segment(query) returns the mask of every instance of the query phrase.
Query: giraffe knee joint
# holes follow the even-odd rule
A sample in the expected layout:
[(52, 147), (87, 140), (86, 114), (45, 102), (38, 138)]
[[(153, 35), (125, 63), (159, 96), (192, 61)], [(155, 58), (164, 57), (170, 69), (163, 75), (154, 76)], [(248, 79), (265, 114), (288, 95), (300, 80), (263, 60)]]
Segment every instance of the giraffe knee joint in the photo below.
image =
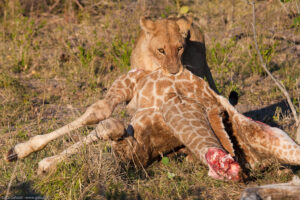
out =
[(95, 124), (102, 120), (106, 119), (111, 116), (112, 110), (112, 109), (108, 103), (105, 102), (107, 101), (101, 100), (100, 101), (90, 106), (86, 111), (84, 115), (85, 116), (85, 120), (83, 123), (84, 125), (88, 125)]
[(98, 137), (103, 140), (117, 140), (121, 138), (124, 134), (124, 125), (119, 121), (115, 119), (111, 118), (108, 119), (103, 121), (98, 124), (96, 128), (96, 132)]

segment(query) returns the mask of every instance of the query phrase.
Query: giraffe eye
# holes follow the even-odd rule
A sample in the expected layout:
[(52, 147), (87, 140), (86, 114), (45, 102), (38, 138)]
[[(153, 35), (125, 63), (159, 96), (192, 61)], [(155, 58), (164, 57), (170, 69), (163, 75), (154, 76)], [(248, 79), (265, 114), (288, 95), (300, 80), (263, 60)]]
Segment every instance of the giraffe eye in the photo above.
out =
[(158, 50), (161, 54), (165, 54), (165, 52), (163, 48), (159, 48)]
[(179, 51), (183, 49), (184, 48), (181, 46), (176, 49)]

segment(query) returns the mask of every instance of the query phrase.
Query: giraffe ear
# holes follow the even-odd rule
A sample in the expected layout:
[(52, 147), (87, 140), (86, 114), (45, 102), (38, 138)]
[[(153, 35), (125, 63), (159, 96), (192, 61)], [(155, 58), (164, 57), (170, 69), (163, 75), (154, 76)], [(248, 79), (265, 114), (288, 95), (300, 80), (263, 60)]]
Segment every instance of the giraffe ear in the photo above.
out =
[(155, 23), (151, 20), (144, 17), (141, 17), (140, 20), (140, 25), (143, 31), (148, 34), (154, 32), (155, 28)]
[(181, 35), (185, 38), (187, 38), (189, 34), (189, 32), (193, 22), (193, 18), (190, 16), (188, 16), (186, 17), (183, 16), (179, 18), (176, 22), (179, 27)]

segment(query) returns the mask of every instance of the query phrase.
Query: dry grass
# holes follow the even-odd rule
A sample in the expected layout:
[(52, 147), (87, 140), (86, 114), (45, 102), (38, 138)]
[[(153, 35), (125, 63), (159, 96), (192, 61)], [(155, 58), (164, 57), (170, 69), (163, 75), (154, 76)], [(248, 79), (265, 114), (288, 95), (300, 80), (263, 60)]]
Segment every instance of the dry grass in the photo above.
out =
[[(154, 17), (162, 17), (178, 14), (178, 6), (187, 5), (195, 18), (195, 22), (205, 31), (208, 62), (218, 86), (223, 95), (227, 96), (231, 90), (236, 90), (241, 94), (239, 109), (267, 123), (279, 125), (293, 137), (295, 132), (292, 118), (286, 107), (279, 104), (261, 116), (249, 111), (258, 110), (283, 101), (284, 97), (260, 67), (252, 38), (251, 19), (251, 7), (244, 1), (233, 0), (229, 1), (181, 1), (141, 1), (141, 5), (134, 1), (106, 1), (102, 0), (58, 1), (9, 0), (0, 0), (0, 155), (4, 154), (16, 143), (26, 140), (33, 135), (46, 133), (59, 127), (77, 117), (89, 105), (102, 97), (115, 78), (129, 69), (129, 57), (139, 29), (138, 22), (139, 16), (145, 14)], [(56, 154), (80, 139), (82, 135), (87, 134), (92, 128), (86, 128), (74, 132), (60, 140), (51, 143), (43, 150), (18, 163), (10, 191), (10, 196), (42, 196), (51, 199), (237, 199), (244, 188), (250, 185), (285, 182), (291, 179), (291, 173), (278, 173), (280, 166), (275, 164), (263, 172), (252, 172), (253, 180), (246, 183), (236, 183), (217, 181), (208, 178), (206, 168), (198, 164), (190, 164), (179, 158), (171, 158), (169, 163), (156, 162), (144, 171), (138, 171), (127, 166), (119, 166), (112, 153), (108, 151), (109, 143), (99, 143), (88, 146), (75, 156), (60, 165), (57, 171), (41, 178), (36, 175), (37, 164), (42, 158)], [(300, 30), (299, 1), (293, 0), (287, 1), (257, 1), (257, 23), (258, 43), (269, 69), (287, 88), (299, 113), (300, 85)], [(14, 163), (6, 163), (1, 156), (0, 163), (0, 198), (4, 197), (14, 169)], [(114, 115), (124, 120), (128, 118), (122, 105), (117, 108)]]

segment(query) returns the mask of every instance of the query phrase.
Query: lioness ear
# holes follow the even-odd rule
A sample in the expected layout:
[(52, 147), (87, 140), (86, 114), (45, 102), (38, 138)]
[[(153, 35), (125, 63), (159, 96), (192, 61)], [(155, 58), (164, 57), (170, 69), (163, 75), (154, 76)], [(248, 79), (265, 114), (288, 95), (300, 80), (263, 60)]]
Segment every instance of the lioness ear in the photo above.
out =
[(181, 35), (185, 38), (188, 36), (190, 29), (192, 25), (193, 19), (191, 16), (186, 16), (188, 17), (183, 17), (179, 18), (176, 22), (179, 27)]
[(140, 25), (143, 30), (144, 31), (149, 34), (149, 33), (153, 32), (155, 28), (155, 24), (152, 20), (148, 19), (144, 18), (146, 17), (141, 17), (140, 20)]

